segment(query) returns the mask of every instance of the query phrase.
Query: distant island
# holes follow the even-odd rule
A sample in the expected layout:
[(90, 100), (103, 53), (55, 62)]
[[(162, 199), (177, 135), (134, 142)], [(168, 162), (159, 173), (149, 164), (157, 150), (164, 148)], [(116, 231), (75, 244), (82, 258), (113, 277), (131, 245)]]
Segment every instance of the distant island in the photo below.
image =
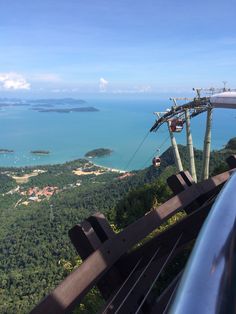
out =
[(77, 108), (65, 108), (61, 109), (55, 108), (51, 109), (35, 108), (33, 109), (36, 110), (39, 112), (53, 112), (62, 113), (79, 112), (95, 112), (100, 111), (96, 108), (92, 107), (81, 107)]
[(47, 155), (51, 152), (50, 151), (44, 150), (34, 150), (30, 152), (33, 154), (46, 155)]
[(81, 99), (67, 98), (61, 98), (59, 99), (39, 99), (31, 100), (30, 102), (31, 104), (35, 104), (40, 106), (44, 106), (49, 104), (54, 105), (74, 105), (72, 106), (79, 105), (84, 105), (88, 103), (86, 101)]
[(111, 149), (101, 148), (97, 148), (99, 149), (95, 149), (90, 151), (85, 154), (85, 157), (90, 158), (98, 157), (102, 157), (108, 155), (110, 155), (113, 151)]
[(4, 154), (7, 153), (13, 153), (14, 151), (15, 150), (4, 149), (0, 149), (0, 153)]

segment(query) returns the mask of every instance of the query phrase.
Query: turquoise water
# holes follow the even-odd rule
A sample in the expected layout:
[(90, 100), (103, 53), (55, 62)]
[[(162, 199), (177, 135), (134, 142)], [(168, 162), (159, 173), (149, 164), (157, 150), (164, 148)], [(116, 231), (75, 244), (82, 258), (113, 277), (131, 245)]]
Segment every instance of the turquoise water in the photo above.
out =
[[(89, 105), (98, 108), (100, 112), (71, 113), (67, 114), (53, 113), (42, 113), (32, 110), (28, 107), (11, 107), (0, 110), (0, 148), (14, 149), (14, 154), (0, 154), (0, 166), (19, 166), (60, 163), (83, 157), (86, 152), (99, 147), (109, 148), (114, 151), (112, 155), (102, 158), (97, 158), (93, 160), (97, 164), (120, 169), (125, 169), (130, 158), (155, 121), (154, 111), (160, 111), (172, 106), (168, 100), (156, 100), (124, 99), (114, 100), (103, 99), (93, 100), (88, 101)], [(216, 109), (213, 114), (212, 143), (212, 149), (220, 149), (232, 137), (236, 136), (236, 111)], [(160, 155), (170, 144), (167, 129), (165, 125), (156, 133), (150, 133), (137, 155), (127, 169), (139, 169), (148, 166), (151, 162), (151, 157), (162, 142), (167, 139), (161, 150)], [(192, 129), (194, 146), (202, 149), (205, 124), (205, 113), (192, 121)], [(31, 155), (30, 150), (50, 150), (50, 155), (42, 156)], [(180, 134), (176, 134), (177, 143), (185, 144), (185, 131)]]

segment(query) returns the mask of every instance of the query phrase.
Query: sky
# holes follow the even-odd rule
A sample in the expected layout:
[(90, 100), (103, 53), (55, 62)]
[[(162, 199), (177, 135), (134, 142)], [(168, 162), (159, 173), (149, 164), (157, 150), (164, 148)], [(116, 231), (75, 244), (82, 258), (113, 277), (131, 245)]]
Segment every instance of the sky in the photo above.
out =
[(195, 87), (223, 86), (222, 81), (227, 81), (229, 87), (236, 87), (236, 16), (236, 0), (200, 0), (196, 1), (182, 0), (35, 0), (0, 0), (0, 95), (20, 95), (29, 96), (40, 95), (60, 97), (66, 95), (77, 96), (83, 93), (92, 94), (132, 94), (185, 93)]

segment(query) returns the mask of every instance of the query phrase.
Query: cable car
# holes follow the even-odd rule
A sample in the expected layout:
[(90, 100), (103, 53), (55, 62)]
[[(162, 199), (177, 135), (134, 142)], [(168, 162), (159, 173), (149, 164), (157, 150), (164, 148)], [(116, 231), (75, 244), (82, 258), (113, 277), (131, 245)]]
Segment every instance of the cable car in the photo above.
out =
[(170, 120), (170, 128), (172, 132), (181, 132), (183, 128), (183, 120), (179, 118), (175, 118), (175, 119)]
[(152, 159), (152, 163), (154, 167), (160, 167), (161, 163), (161, 161), (160, 157), (157, 156)]

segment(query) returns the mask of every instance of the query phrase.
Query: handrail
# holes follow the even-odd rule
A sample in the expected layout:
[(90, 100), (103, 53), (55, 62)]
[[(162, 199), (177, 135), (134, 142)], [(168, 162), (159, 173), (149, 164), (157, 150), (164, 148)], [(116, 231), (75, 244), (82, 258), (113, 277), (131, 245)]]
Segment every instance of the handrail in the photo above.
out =
[(203, 182), (192, 185), (189, 189), (178, 194), (157, 208), (153, 208), (150, 212), (126, 228), (111, 239), (104, 242), (102, 246), (88, 257), (79, 268), (74, 271), (39, 304), (30, 313), (35, 314), (41, 313), (47, 314), (59, 314), (69, 312), (84, 296), (98, 281), (101, 277), (121, 256), (155, 229), (175, 213), (189, 205), (198, 198), (207, 193), (212, 191), (223, 183), (229, 178), (231, 171), (227, 171)]
[(169, 313), (174, 314), (195, 314), (232, 313), (236, 313), (236, 279), (235, 275), (236, 267), (236, 260), (235, 256), (236, 250), (236, 171), (228, 181), (217, 198), (200, 232), (195, 245), (188, 262)]

